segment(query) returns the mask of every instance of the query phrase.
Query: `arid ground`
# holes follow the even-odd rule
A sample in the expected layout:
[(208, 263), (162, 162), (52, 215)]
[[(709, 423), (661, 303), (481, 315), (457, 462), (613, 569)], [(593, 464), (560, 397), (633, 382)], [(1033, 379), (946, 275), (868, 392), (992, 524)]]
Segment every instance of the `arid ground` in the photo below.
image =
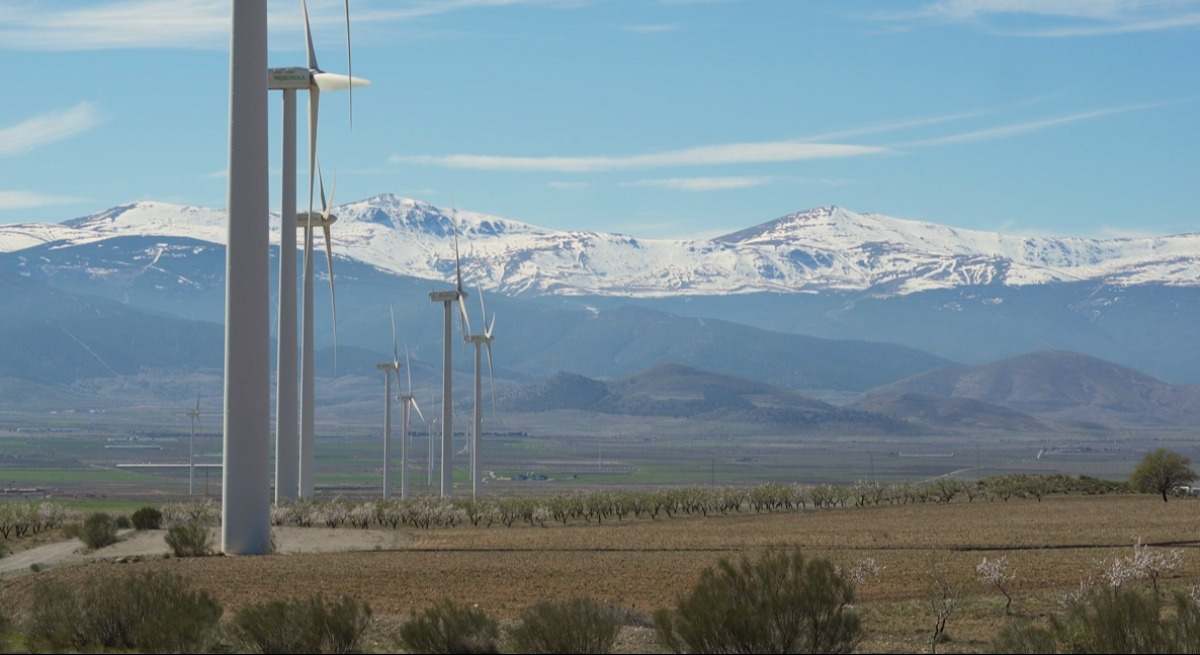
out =
[(1197, 512), (1200, 501), (1181, 499), (1166, 503), (1153, 496), (1105, 496), (995, 502), (980, 501), (758, 515), (751, 514), (562, 527), (467, 528), (376, 534), (365, 530), (359, 541), (346, 535), (343, 543), (372, 549), (355, 552), (289, 553), (260, 557), (161, 558), (65, 562), (42, 571), (4, 578), (3, 595), (19, 609), (27, 600), (30, 589), (50, 577), (81, 584), (95, 573), (163, 569), (178, 572), (214, 594), (229, 610), (256, 600), (314, 593), (354, 595), (369, 602), (380, 622), (374, 643), (387, 650), (387, 631), (408, 613), (443, 597), (476, 604), (505, 620), (539, 599), (590, 596), (629, 609), (630, 625), (623, 633), (621, 648), (635, 653), (655, 648), (648, 619), (653, 610), (669, 606), (706, 568), (721, 559), (776, 546), (800, 546), (807, 553), (850, 565), (865, 558), (875, 558), (884, 570), (860, 589), (860, 605), (869, 636), (861, 650), (909, 652), (925, 649), (933, 621), (928, 606), (929, 571), (939, 566), (964, 589), (961, 609), (949, 622), (950, 641), (939, 646), (939, 652), (982, 652), (1005, 621), (1002, 597), (975, 580), (975, 565), (984, 557), (1006, 555), (1016, 574), (1014, 613), (1035, 618), (1055, 609), (1061, 596), (1099, 572), (1104, 560), (1129, 554), (1135, 540), (1183, 551), (1183, 567), (1166, 582), (1169, 588), (1187, 589), (1200, 579), (1200, 535)]

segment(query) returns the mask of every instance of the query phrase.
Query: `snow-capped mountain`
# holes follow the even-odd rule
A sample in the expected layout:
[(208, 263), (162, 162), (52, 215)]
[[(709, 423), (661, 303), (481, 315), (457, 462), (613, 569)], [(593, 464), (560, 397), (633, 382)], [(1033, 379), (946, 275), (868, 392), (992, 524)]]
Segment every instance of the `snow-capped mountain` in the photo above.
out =
[[(465, 211), (451, 212), (421, 201), (385, 194), (336, 207), (338, 221), (333, 230), (335, 253), (392, 273), (428, 279), (451, 280), (454, 265), (453, 240), (456, 227), (461, 239), (464, 270), (470, 284), (507, 294), (628, 296), (723, 295), (762, 292), (813, 293), (823, 291), (866, 291), (882, 297), (976, 285), (1026, 286), (1053, 282), (1097, 281), (1118, 286), (1145, 285), (1200, 286), (1200, 233), (1161, 237), (1109, 239), (1026, 237), (957, 228), (832, 207), (811, 209), (713, 239), (642, 239), (614, 233), (552, 230), (509, 219)], [(115, 237), (183, 237), (222, 244), (226, 236), (223, 211), (157, 202), (136, 202), (58, 224), (23, 224), (0, 226), (0, 252), (14, 252), (46, 244), (66, 246), (93, 243)], [(272, 242), (278, 242), (278, 220), (272, 217)]]

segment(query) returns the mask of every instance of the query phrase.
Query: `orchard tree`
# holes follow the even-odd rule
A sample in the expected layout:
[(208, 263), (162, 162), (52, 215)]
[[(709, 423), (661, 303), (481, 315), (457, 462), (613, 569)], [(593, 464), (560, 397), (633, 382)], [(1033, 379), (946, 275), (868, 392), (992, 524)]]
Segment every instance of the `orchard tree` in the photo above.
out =
[(1198, 476), (1190, 467), (1190, 459), (1180, 454), (1161, 448), (1146, 455), (1131, 475), (1131, 485), (1136, 489), (1145, 493), (1160, 493), (1163, 501), (1167, 502), (1169, 493), (1176, 487), (1196, 480)]

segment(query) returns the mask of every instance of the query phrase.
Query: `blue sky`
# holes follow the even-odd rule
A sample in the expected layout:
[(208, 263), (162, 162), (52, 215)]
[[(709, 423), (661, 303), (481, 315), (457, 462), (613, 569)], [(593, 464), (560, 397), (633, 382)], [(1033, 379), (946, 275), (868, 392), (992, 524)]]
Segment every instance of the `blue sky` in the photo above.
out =
[[(836, 0), (353, 0), (355, 73), (374, 82), (355, 93), (355, 123), (349, 130), (344, 95), (322, 98), (321, 160), (329, 175), (336, 171), (339, 202), (388, 191), (554, 227), (622, 231), (644, 236), (708, 235), (730, 231), (811, 206), (830, 204), (969, 227), (1031, 233), (1115, 235), (1196, 231), (1199, 227), (1200, 0), (900, 0), (878, 3)], [(0, 221), (61, 220), (139, 198), (221, 207), (225, 197), (228, 0), (102, 0), (54, 3), (7, 0), (0, 16), (0, 56), (7, 58), (5, 102), (0, 103)], [(272, 0), (271, 63), (286, 66), (304, 62), (298, 2)], [(313, 0), (319, 62), (328, 71), (345, 72), (340, 1)], [(278, 206), (278, 96), (272, 101), (273, 206)]]

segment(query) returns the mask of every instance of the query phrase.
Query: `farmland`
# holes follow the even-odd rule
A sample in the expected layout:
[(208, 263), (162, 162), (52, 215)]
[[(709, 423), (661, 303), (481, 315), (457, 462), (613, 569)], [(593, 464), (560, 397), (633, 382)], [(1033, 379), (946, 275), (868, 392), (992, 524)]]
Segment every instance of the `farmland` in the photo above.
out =
[[(7, 580), (3, 592), (21, 605), (32, 587), (51, 577), (77, 584), (96, 572), (163, 570), (177, 572), (213, 594), (230, 610), (267, 597), (347, 593), (369, 602), (380, 619), (375, 639), (383, 649), (390, 624), (441, 597), (477, 604), (505, 621), (538, 599), (585, 595), (629, 609), (631, 617), (648, 617), (653, 610), (667, 606), (716, 560), (777, 546), (799, 546), (809, 555), (829, 557), (842, 565), (873, 557), (884, 568), (859, 590), (868, 638), (862, 650), (910, 651), (924, 649), (932, 623), (926, 603), (927, 574), (935, 562), (966, 589), (962, 609), (949, 623), (950, 640), (939, 651), (982, 652), (1004, 622), (1002, 599), (975, 580), (975, 565), (985, 556), (1006, 555), (1015, 573), (1015, 613), (1035, 617), (1056, 609), (1059, 598), (1099, 571), (1103, 560), (1127, 554), (1136, 539), (1183, 550), (1183, 564), (1166, 585), (1184, 590), (1200, 577), (1200, 539), (1196, 527), (1197, 501), (1182, 499), (1167, 503), (1147, 495), (1049, 497), (1043, 500), (984, 501), (922, 504), (651, 520), (643, 519), (542, 528), (527, 526), (400, 531), (389, 547), (360, 552), (273, 555), (253, 558), (147, 559), (124, 564), (98, 563), (60, 568)], [(622, 634), (622, 648), (630, 652), (654, 648), (652, 631), (635, 618)], [(286, 581), (286, 585), (262, 585), (262, 580)]]

